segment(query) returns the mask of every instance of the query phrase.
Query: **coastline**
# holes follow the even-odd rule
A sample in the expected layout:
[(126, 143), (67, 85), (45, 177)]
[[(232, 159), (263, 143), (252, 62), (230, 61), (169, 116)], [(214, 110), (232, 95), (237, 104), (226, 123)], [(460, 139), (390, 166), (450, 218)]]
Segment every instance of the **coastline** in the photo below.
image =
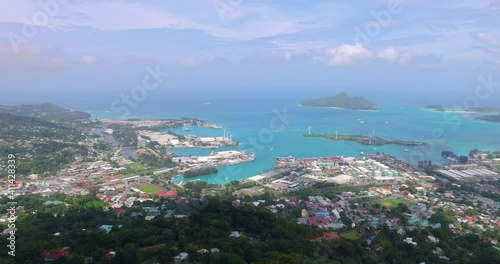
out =
[(422, 110), (431, 112), (442, 113), (453, 113), (470, 114), (479, 114), (480, 112), (467, 111), (463, 110), (447, 110), (441, 111), (433, 109), (427, 108), (423, 107), (425, 108), (421, 108)]
[[(314, 141), (303, 142), (301, 138), (303, 133), (283, 133), (275, 132), (272, 144), (272, 151), (267, 148), (255, 152), (260, 158), (251, 163), (241, 163), (230, 169), (224, 170), (220, 169), (219, 175), (210, 175), (193, 179), (178, 179), (185, 182), (193, 180), (199, 180), (215, 184), (224, 184), (234, 180), (242, 180), (260, 174), (259, 172), (271, 170), (276, 156), (286, 156), (291, 155), (299, 157), (303, 157), (311, 155), (318, 156), (328, 155), (332, 153), (331, 147), (336, 147), (334, 154), (348, 156), (358, 156), (360, 151), (367, 152), (374, 152), (373, 145), (364, 145), (351, 141), (336, 142)], [(298, 117), (296, 122), (290, 125), (290, 131), (294, 130), (301, 131), (310, 124), (320, 130), (320, 126), (310, 120), (317, 118), (320, 125), (330, 122), (337, 122), (341, 124), (347, 124), (352, 121), (357, 125), (355, 121), (359, 114), (373, 114), (373, 128), (377, 131), (384, 129), (380, 124), (387, 120), (395, 127), (388, 132), (387, 137), (404, 139), (409, 134), (399, 132), (402, 126), (406, 126), (416, 130), (414, 138), (432, 129), (425, 127), (431, 123), (427, 120), (442, 120), (440, 115), (430, 115), (428, 119), (421, 118), (424, 111), (418, 113), (419, 107), (415, 106), (409, 107), (399, 110), (399, 106), (389, 107), (384, 111), (357, 110), (361, 112), (336, 112), (342, 114), (335, 121), (331, 118), (327, 121), (323, 121), (324, 113), (335, 113), (335, 110), (320, 110), (300, 111), (306, 107), (293, 100), (289, 100), (289, 106), (299, 105), (298, 111), (302, 112), (303, 116)], [(243, 125), (238, 122), (235, 126), (235, 119), (223, 118), (220, 123), (232, 129), (232, 133), (237, 136), (237, 140), (244, 140), (258, 133), (258, 128), (270, 125), (264, 121), (256, 126), (252, 121)], [(454, 133), (449, 132), (449, 144), (459, 153), (467, 154), (470, 149), (477, 148), (492, 150), (495, 142), (484, 137), (478, 137), (469, 144), (462, 145)], [(482, 120), (468, 120), (463, 120), (478, 129), (486, 128), (487, 135), (494, 136), (493, 132), (499, 123)], [(407, 157), (409, 153), (404, 151), (405, 146), (387, 145), (383, 147), (378, 147), (379, 151), (389, 153), (401, 158)], [(211, 149), (188, 148), (189, 149), (175, 149), (174, 152), (184, 156), (204, 156), (209, 155)], [(142, 114), (134, 115), (133, 118), (149, 118), (157, 120), (167, 118), (172, 118), (173, 109), (169, 115)], [(409, 111), (420, 116), (415, 117), (420, 121), (395, 121), (395, 120)], [(451, 147), (438, 146), (436, 152), (431, 155), (432, 160), (440, 161), (440, 151)], [(339, 110), (352, 110), (343, 108), (329, 107), (319, 107), (323, 108), (331, 108)], [(217, 111), (209, 114), (224, 114), (224, 112)], [(296, 144), (295, 148), (290, 148), (289, 144)], [(251, 120), (246, 115), (242, 120)], [(314, 150), (308, 151), (312, 143)], [(226, 150), (236, 149), (239, 147), (230, 147)], [(250, 147), (240, 146), (243, 150)], [(365, 130), (371, 132), (371, 126)], [(428, 111), (437, 112), (429, 109), (423, 109)], [(104, 114), (97, 111), (96, 115)], [(213, 118), (207, 116), (206, 119), (210, 120)], [(169, 112), (165, 110), (157, 113)], [(484, 142), (482, 146), (479, 142)], [(394, 114), (396, 119), (392, 115)]]
[[(423, 146), (428, 144), (424, 142), (407, 141), (401, 140), (391, 140), (378, 137), (366, 137), (358, 135), (348, 136), (344, 135), (324, 134), (304, 134), (303, 137), (314, 137), (325, 138), (329, 140), (342, 141), (349, 141), (356, 142), (363, 145), (380, 146), (388, 145), (393, 144), (393, 145), (412, 146)], [(335, 137), (340, 137), (336, 140)]]
[(375, 111), (380, 110), (379, 108), (375, 109), (354, 109), (338, 107), (331, 107), (313, 106), (305, 106), (301, 104), (298, 104), (299, 107), (308, 108), (316, 108), (333, 109), (339, 110), (356, 111)]

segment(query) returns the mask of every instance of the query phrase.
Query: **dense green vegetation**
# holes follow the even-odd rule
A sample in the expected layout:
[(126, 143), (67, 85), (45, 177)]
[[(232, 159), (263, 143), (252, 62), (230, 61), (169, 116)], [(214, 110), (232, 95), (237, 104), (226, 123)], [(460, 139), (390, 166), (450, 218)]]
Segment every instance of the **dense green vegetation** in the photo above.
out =
[(21, 116), (34, 117), (46, 120), (67, 121), (72, 121), (80, 119), (85, 119), (90, 118), (90, 114), (84, 112), (68, 110), (64, 108), (48, 103), (42, 104), (27, 104), (14, 106), (10, 106), (0, 105), (0, 113), (8, 113), (17, 115)]
[[(319, 237), (323, 231), (308, 225), (300, 225), (279, 214), (274, 214), (265, 208), (246, 205), (235, 207), (224, 197), (206, 197), (202, 199), (192, 199), (187, 203), (164, 199), (139, 203), (125, 210), (123, 216), (117, 216), (113, 210), (106, 211), (102, 209), (103, 203), (93, 195), (74, 197), (57, 194), (49, 199), (63, 203), (50, 205), (44, 204), (48, 199), (35, 196), (21, 196), (15, 200), (24, 206), (24, 211), (19, 210), (16, 225), (16, 259), (7, 255), (6, 239), (2, 239), (0, 263), (45, 263), (39, 254), (46, 249), (58, 250), (70, 246), (70, 254), (55, 263), (84, 263), (85, 258), (92, 258), (94, 263), (110, 263), (102, 258), (110, 250), (118, 253), (112, 263), (141, 263), (145, 261), (164, 263), (173, 263), (173, 257), (182, 252), (189, 253), (188, 263), (358, 263), (450, 263), (431, 252), (439, 246), (454, 263), (499, 263), (500, 252), (474, 235), (455, 236), (446, 226), (454, 221), (453, 212), (438, 211), (429, 221), (442, 223), (444, 228), (407, 231), (407, 235), (400, 235), (384, 227), (376, 233), (376, 237), (371, 245), (367, 245), (356, 230), (340, 230), (339, 235), (347, 240), (339, 243), (324, 242), (308, 242), (307, 237)], [(164, 205), (160, 215), (149, 221), (144, 220), (145, 207)], [(402, 205), (392, 210), (383, 210), (390, 216), (402, 216), (408, 210)], [(170, 209), (176, 214), (188, 214), (188, 218), (163, 217)], [(221, 252), (214, 254), (200, 254), (198, 250), (216, 248)], [(401, 241), (406, 237), (412, 237), (418, 246), (407, 245)], [(102, 224), (114, 225), (109, 233), (98, 230)], [(0, 213), (5, 213), (8, 208), (4, 197), (0, 202)], [(429, 234), (441, 240), (435, 245), (428, 240)], [(232, 231), (238, 231), (242, 236), (230, 237)], [(6, 223), (1, 223), (2, 228), (6, 228)]]
[(140, 163), (150, 167), (157, 168), (167, 168), (174, 167), (178, 164), (172, 161), (172, 158), (161, 156), (155, 152), (154, 153), (138, 155), (136, 159), (136, 160), (140, 162)]
[[(21, 116), (4, 113), (0, 113), (0, 154), (0, 161), (4, 160), (8, 154), (15, 154), (18, 160), (17, 174), (21, 175), (25, 175), (33, 173), (39, 174), (55, 172), (59, 169), (73, 161), (77, 156), (86, 157), (89, 152), (86, 146), (77, 143), (86, 139), (81, 128), (73, 124), (67, 123), (55, 123), (37, 118)], [(107, 146), (95, 145), (100, 148)]]
[(134, 128), (130, 127), (132, 126), (113, 124), (111, 124), (107, 126), (113, 130), (113, 136), (115, 139), (123, 144), (128, 147), (132, 146), (133, 147), (137, 146), (137, 134)]
[(299, 103), (303, 106), (318, 107), (335, 107), (356, 110), (373, 110), (377, 109), (376, 104), (362, 97), (352, 97), (344, 93), (340, 93), (335, 96), (325, 97), (317, 99), (307, 99)]
[[(95, 263), (107, 263), (102, 259), (105, 253), (112, 250), (118, 252), (114, 263), (139, 263), (152, 258), (161, 263), (172, 263), (172, 258), (180, 252), (188, 252), (190, 263), (266, 263), (271, 260), (291, 258), (299, 263), (325, 263), (329, 260), (338, 259), (351, 259), (350, 263), (359, 263), (366, 262), (370, 259), (357, 248), (351, 251), (350, 245), (316, 244), (307, 241), (307, 236), (320, 234), (310, 226), (299, 225), (282, 217), (277, 216), (265, 209), (248, 206), (234, 207), (225, 199), (211, 198), (202, 202), (194, 201), (186, 205), (169, 202), (166, 208), (181, 212), (187, 209), (192, 215), (188, 218), (166, 218), (162, 216), (149, 221), (133, 217), (128, 213), (122, 217), (117, 217), (113, 211), (104, 212), (100, 207), (85, 207), (84, 204), (93, 204), (97, 199), (91, 196), (79, 197), (57, 197), (69, 205), (44, 205), (45, 198), (24, 196), (18, 203), (25, 205), (26, 211), (18, 220), (16, 259), (16, 263), (43, 263), (40, 253), (47, 249), (61, 249), (67, 246), (71, 248), (70, 255), (59, 263), (65, 263), (71, 259), (79, 259), (71, 263), (83, 263), (83, 257), (92, 257)], [(102, 224), (123, 225), (122, 229), (114, 227), (109, 234), (97, 230)], [(5, 244), (7, 240), (3, 239), (0, 259), (1, 263), (9, 263)], [(202, 248), (218, 248), (221, 253), (204, 255), (195, 252)], [(232, 238), (228, 235), (233, 231), (239, 231), (242, 235), (238, 238)], [(130, 210), (142, 213), (142, 206)], [(150, 250), (155, 245), (157, 250)], [(53, 233), (61, 233), (55, 237)]]
[(55, 138), (63, 136), (68, 136), (68, 132), (70, 132), (70, 128), (66, 126), (60, 124), (54, 123), (37, 118), (27, 117), (6, 113), (0, 113), (0, 133), (1, 137), (5, 140), (27, 140), (34, 137), (46, 137)]
[(218, 169), (215, 167), (210, 167), (208, 168), (202, 168), (200, 169), (187, 171), (183, 174), (185, 178), (190, 178), (207, 175), (213, 174), (217, 174), (218, 173)]

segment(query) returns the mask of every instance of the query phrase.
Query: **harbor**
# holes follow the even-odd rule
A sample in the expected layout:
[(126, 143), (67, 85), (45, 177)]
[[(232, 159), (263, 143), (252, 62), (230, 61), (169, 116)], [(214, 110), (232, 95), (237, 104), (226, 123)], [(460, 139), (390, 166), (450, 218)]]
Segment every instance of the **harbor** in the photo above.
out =
[[(237, 141), (233, 139), (232, 134), (225, 130), (223, 130), (223, 136), (207, 137), (200, 137), (196, 135), (192, 134), (184, 136), (185, 135), (179, 135), (170, 131), (166, 132), (162, 132), (145, 130), (138, 130), (138, 144), (144, 146), (145, 146), (151, 142), (158, 142), (158, 144), (167, 148), (204, 148), (213, 149), (217, 148), (230, 146), (234, 146), (239, 145)], [(189, 128), (183, 127), (182, 131), (189, 131)]]
[(184, 168), (184, 170), (193, 169), (204, 167), (227, 166), (234, 165), (255, 160), (255, 154), (248, 154), (243, 151), (221, 151), (219, 152), (213, 152), (207, 156), (197, 156), (175, 157), (174, 156), (173, 161), (177, 163), (181, 168), (180, 173)]

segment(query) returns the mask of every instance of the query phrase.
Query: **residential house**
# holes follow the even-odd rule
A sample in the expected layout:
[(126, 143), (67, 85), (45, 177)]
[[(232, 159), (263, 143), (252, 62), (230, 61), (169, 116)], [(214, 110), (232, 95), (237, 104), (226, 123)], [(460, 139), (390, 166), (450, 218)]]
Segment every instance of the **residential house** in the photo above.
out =
[(189, 254), (185, 252), (181, 252), (180, 254), (175, 257), (174, 258), (175, 261), (183, 261), (187, 259), (189, 255)]

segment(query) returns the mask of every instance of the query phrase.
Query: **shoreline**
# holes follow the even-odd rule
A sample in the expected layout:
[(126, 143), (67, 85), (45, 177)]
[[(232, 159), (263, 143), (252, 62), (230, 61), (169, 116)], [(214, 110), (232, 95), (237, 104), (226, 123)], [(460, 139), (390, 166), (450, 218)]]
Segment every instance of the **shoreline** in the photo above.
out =
[(318, 108), (333, 109), (340, 110), (357, 111), (375, 111), (380, 110), (380, 108), (376, 109), (354, 109), (338, 107), (331, 107), (313, 106), (305, 106), (301, 104), (298, 104), (299, 107), (308, 108)]
[[(358, 135), (350, 136), (343, 135), (325, 134), (304, 134), (303, 137), (308, 137), (325, 138), (329, 140), (340, 141), (347, 141), (356, 142), (363, 145), (381, 146), (388, 145), (393, 144), (391, 145), (414, 146), (423, 146), (428, 144), (424, 142), (409, 141), (399, 140), (391, 140), (378, 137), (371, 138)], [(341, 138), (335, 139), (334, 137), (337, 136)]]
[(423, 107), (425, 108), (421, 108), (422, 110), (431, 112), (442, 113), (454, 113), (471, 114), (480, 114), (480, 112), (467, 111), (463, 110), (447, 110), (441, 111), (434, 109), (427, 108)]

